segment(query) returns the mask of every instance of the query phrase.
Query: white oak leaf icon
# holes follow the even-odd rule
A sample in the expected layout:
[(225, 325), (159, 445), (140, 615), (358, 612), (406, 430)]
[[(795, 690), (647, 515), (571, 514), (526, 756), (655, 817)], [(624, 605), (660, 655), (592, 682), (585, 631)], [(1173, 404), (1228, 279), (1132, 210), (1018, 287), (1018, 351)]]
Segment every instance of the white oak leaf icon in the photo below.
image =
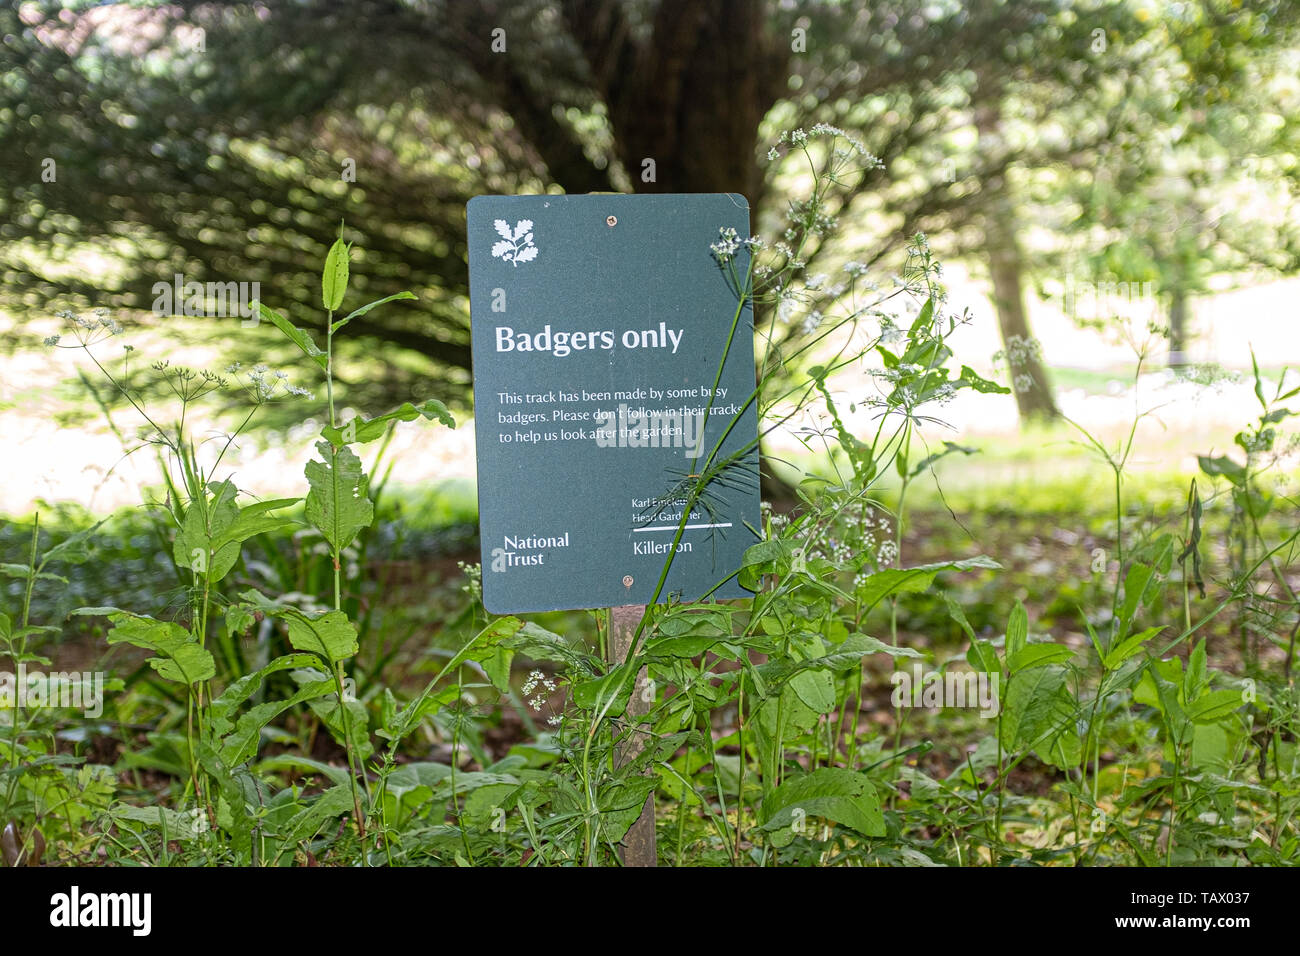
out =
[(497, 219), (493, 224), (496, 231), (503, 238), (493, 244), (491, 253), (494, 258), (500, 258), (516, 267), (521, 262), (529, 262), (536, 258), (539, 250), (534, 244), (533, 221), (525, 219), (517, 222), (512, 230), (507, 220)]

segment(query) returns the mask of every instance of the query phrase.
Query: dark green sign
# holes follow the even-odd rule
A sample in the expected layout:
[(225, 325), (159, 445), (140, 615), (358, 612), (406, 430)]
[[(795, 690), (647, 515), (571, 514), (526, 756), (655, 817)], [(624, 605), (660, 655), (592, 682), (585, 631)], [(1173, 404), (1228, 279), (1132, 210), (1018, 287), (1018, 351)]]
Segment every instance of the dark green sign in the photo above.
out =
[[(494, 614), (651, 603), (663, 568), (669, 570), (659, 600), (748, 597), (734, 579), (745, 550), (756, 542), (759, 511), (752, 311), (710, 249), (724, 227), (749, 236), (749, 204), (739, 195), (476, 196), (467, 207), (478, 480), (484, 603)], [(693, 507), (684, 509), (700, 474), (709, 478)], [(749, 261), (742, 245), (732, 265), (743, 278)]]

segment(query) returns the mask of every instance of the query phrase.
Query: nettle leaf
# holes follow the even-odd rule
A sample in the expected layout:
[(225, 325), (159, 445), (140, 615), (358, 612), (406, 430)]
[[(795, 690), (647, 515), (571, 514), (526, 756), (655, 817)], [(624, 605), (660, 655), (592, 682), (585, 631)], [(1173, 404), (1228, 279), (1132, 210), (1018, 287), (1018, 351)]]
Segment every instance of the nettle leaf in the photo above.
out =
[(310, 358), (324, 371), (328, 366), (328, 357), (316, 345), (308, 332), (293, 325), (281, 314), (267, 307), (259, 301), (258, 308), (261, 318), (272, 323), (279, 330), (305, 354)]
[(340, 551), (349, 546), (359, 532), (374, 522), (373, 506), (368, 496), (368, 479), (364, 473), (360, 459), (346, 446), (336, 448), (328, 442), (323, 441), (315, 444), (324, 461), (313, 460), (306, 465), (305, 473), (311, 489), (306, 500), (306, 518), (319, 530), (334, 550)]
[(1023, 646), (1013, 654), (1008, 654), (1007, 659), (1009, 673), (1014, 674), (1037, 667), (1066, 663), (1074, 656), (1074, 651), (1067, 646), (1050, 643), (1038, 643)]
[(127, 820), (162, 829), (170, 840), (188, 840), (197, 839), (207, 828), (207, 820), (201, 816), (202, 810), (187, 811), (178, 811), (159, 806), (139, 807), (123, 804), (112, 807), (111, 814), (115, 821)]
[(1000, 570), (1002, 566), (988, 556), (980, 555), (969, 559), (931, 564), (903, 569), (891, 568), (872, 573), (856, 590), (857, 595), (864, 605), (864, 611), (870, 609), (889, 596), (900, 593), (925, 591), (930, 587), (938, 573), (947, 570), (963, 571), (981, 569)]
[(369, 420), (357, 417), (338, 427), (326, 426), (322, 431), (322, 436), (337, 447), (353, 443), (366, 443), (382, 437), (391, 422), (410, 422), (422, 417), (429, 420), (437, 420), (448, 427), (455, 428), (455, 421), (443, 402), (433, 399), (429, 399), (417, 405), (408, 402), (393, 411)]
[(1058, 692), (1065, 687), (1067, 671), (1061, 666), (1045, 666), (1030, 669), (1009, 682), (1003, 705), (1002, 722), (1002, 744), (1009, 750), (1032, 747), (1049, 730), (1052, 717), (1056, 711)]
[(797, 674), (789, 680), (790, 687), (803, 704), (815, 713), (828, 714), (834, 710), (836, 701), (835, 685), (831, 673), (826, 670), (808, 670)]
[(950, 441), (944, 441), (944, 449), (930, 454), (913, 468), (911, 472), (911, 477), (916, 477), (925, 471), (938, 461), (951, 454), (960, 453), (968, 456), (979, 453), (979, 449), (971, 447), (962, 446)]
[(1023, 605), (1018, 599), (1009, 617), (1005, 639), (1005, 651), (1010, 669), (1013, 673), (1017, 669), (1011, 660), (1021, 649), (1026, 646), (1028, 634), (1028, 615)]
[(969, 367), (964, 365), (956, 382), (961, 385), (973, 388), (977, 392), (989, 394), (1010, 394), (1010, 388), (985, 379)]
[(322, 299), (325, 310), (332, 312), (340, 307), (345, 296), (349, 278), (349, 256), (350, 248), (340, 236), (332, 245), (327, 255), (322, 274)]
[(211, 654), (200, 646), (194, 636), (181, 625), (114, 609), (87, 608), (74, 611), (78, 615), (93, 614), (97, 611), (108, 611), (109, 620), (114, 624), (107, 637), (109, 645), (125, 643), (153, 652), (159, 656), (149, 658), (149, 664), (163, 678), (193, 685), (215, 676), (215, 663)]
[(418, 298), (410, 291), (404, 291), (374, 301), (353, 311), (342, 319), (334, 323), (331, 328), (331, 332), (337, 332), (355, 318), (363, 316), (373, 309), (379, 306), (395, 300), (410, 300)]
[(173, 555), (178, 565), (188, 568), (199, 578), (214, 583), (224, 578), (238, 561), (242, 543), (257, 534), (276, 531), (295, 524), (291, 518), (272, 516), (269, 512), (294, 505), (301, 500), (296, 498), (276, 499), (255, 503), (240, 510), (234, 503), (238, 491), (231, 482), (223, 482), (211, 487), (217, 492), (211, 501), (191, 504), (186, 513), (173, 547)]
[[(369, 733), (369, 712), (363, 702), (346, 698), (341, 706), (336, 694), (314, 694), (308, 701), (309, 707), (328, 729), (339, 745), (345, 746), (350, 725), (353, 745), (358, 760), (365, 761), (375, 751)], [(303, 689), (316, 683), (329, 684), (308, 680)], [(295, 672), (294, 678), (299, 680), (303, 672)]]
[(795, 827), (808, 817), (825, 819), (847, 827), (867, 836), (884, 836), (886, 831), (879, 799), (868, 778), (863, 774), (841, 768), (821, 768), (809, 774), (786, 781), (776, 788), (764, 799), (761, 810), (762, 829), (769, 833), (771, 842), (776, 846), (784, 846), (792, 842), (796, 834)]
[(233, 731), (223, 739), (220, 752), (222, 758), (228, 765), (235, 766), (255, 757), (261, 737), (261, 730), (281, 713), (304, 701), (311, 702), (336, 692), (336, 686), (332, 678), (307, 683), (299, 688), (297, 692), (287, 698), (274, 700), (255, 705), (238, 718)]
[(1233, 485), (1240, 485), (1244, 482), (1246, 475), (1246, 468), (1226, 456), (1211, 457), (1207, 456), (1197, 456), (1198, 464), (1204, 473), (1211, 476), (1221, 476), (1227, 478)]
[(1115, 645), (1102, 656), (1103, 666), (1108, 670), (1113, 670), (1137, 653), (1145, 642), (1166, 628), (1162, 625), (1149, 628), (1129, 636)]
[(219, 548), (231, 542), (241, 543), (259, 534), (273, 532), (289, 527), (296, 523), (292, 518), (273, 516), (269, 512), (293, 506), (300, 502), (302, 498), (283, 498), (258, 502), (240, 509), (237, 519), (219, 535), (214, 537), (212, 546)]
[(1233, 689), (1221, 689), (1205, 693), (1186, 708), (1187, 717), (1197, 723), (1211, 723), (1219, 721), (1230, 715), (1243, 706), (1245, 702), (1241, 691)]
[(655, 776), (629, 776), (601, 787), (597, 799), (600, 812), (601, 839), (613, 842), (621, 841), (633, 823), (639, 818), (648, 798), (657, 787), (659, 778)]
[(284, 613), (283, 617), (287, 621), (290, 643), (295, 649), (316, 654), (334, 664), (356, 655), (358, 648), (358, 635), (355, 627), (343, 611), (330, 611), (320, 616), (313, 618), (299, 612)]
[(69, 583), (67, 578), (47, 572), (36, 572), (28, 565), (9, 563), (1, 563), (0, 568), (0, 576), (4, 576), (24, 580), (30, 578), (34, 580), (51, 580), (65, 584)]
[(89, 560), (92, 555), (92, 544), (89, 538), (105, 523), (105, 518), (90, 527), (77, 532), (45, 552), (42, 561), (43, 565), (54, 561), (73, 564), (80, 564)]
[(249, 699), (262, 685), (266, 677), (275, 672), (296, 668), (314, 666), (317, 658), (308, 654), (289, 654), (277, 658), (258, 671), (235, 680), (217, 697), (212, 700), (208, 709), (208, 729), (213, 737), (219, 739), (227, 735), (235, 726), (232, 716), (235, 710)]
[(239, 491), (232, 482), (224, 481), (208, 486), (213, 498), (192, 501), (186, 511), (173, 544), (173, 557), (179, 567), (188, 569), (199, 579), (215, 582), (224, 578), (238, 560), (240, 549), (237, 542), (231, 541), (218, 545), (215, 538), (224, 534), (235, 522), (240, 512), (234, 501)]
[(660, 621), (653, 636), (647, 640), (645, 650), (650, 657), (694, 657), (732, 638), (731, 608), (711, 608), (702, 612), (673, 612)]
[(1068, 769), (1079, 765), (1082, 760), (1082, 741), (1077, 728), (1076, 717), (1077, 703), (1068, 686), (1062, 684), (1051, 699), (1051, 706), (1034, 749), (1041, 760), (1062, 769)]

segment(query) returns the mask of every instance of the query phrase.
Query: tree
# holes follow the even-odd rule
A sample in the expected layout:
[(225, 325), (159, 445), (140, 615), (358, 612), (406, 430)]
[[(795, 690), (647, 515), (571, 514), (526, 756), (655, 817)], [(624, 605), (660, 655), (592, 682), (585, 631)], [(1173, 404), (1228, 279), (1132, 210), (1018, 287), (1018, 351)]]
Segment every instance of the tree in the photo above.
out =
[[(350, 326), (365, 353), (387, 359), (343, 387), (358, 406), (386, 405), (395, 391), (451, 398), (464, 395), (469, 365), (462, 204), (475, 193), (547, 190), (738, 191), (749, 195), (759, 225), (771, 222), (783, 199), (779, 177), (758, 162), (775, 130), (824, 122), (859, 132), (889, 172), (868, 180), (833, 214), (887, 224), (869, 236), (868, 264), (884, 268), (915, 231), (952, 228), (958, 253), (982, 250), (989, 229), (1007, 269), (1019, 258), (1005, 228), (1018, 200), (1008, 173), (1082, 156), (1096, 139), (960, 153), (963, 175), (932, 184), (954, 153), (953, 138), (998, 96), (1003, 124), (1033, 89), (1063, 99), (1085, 58), (1087, 23), (1056, 0), (941, 5), (915, 0), (859, 5), (833, 2), (567, 0), (431, 5), (392, 0), (307, 0), (253, 5), (192, 2), (141, 8), (112, 3), (72, 13), (49, 1), (1, 10), (0, 174), (11, 187), (1, 195), (4, 285), (0, 305), (31, 309), (55, 298), (140, 310), (149, 308), (153, 283), (173, 279), (260, 281), (265, 299), (304, 307), (313, 298), (313, 269), (344, 219), (365, 260), (356, 264), (358, 292), (374, 297), (413, 287), (418, 303), (372, 313)], [(1100, 0), (1079, 6), (1088, 16), (1139, 32), (1126, 3)], [(271, 337), (208, 322), (248, 356), (264, 355)], [(1006, 329), (1022, 331), (1011, 292), (1000, 292)], [(96, 272), (71, 264), (90, 250), (113, 266)], [(58, 170), (56, 180), (41, 179), (46, 159)], [(378, 340), (401, 347), (380, 354)]]
[[(1045, 259), (1045, 268), (1083, 272), (1090, 290), (1121, 289), (1130, 300), (1136, 288), (1158, 300), (1164, 311), (1171, 366), (1186, 362), (1189, 306), (1216, 274), (1294, 270), (1300, 261), (1300, 221), (1296, 217), (1296, 121), (1300, 100), (1292, 88), (1297, 67), (1295, 7), (1264, 4), (1240, 11), (1225, 3), (1209, 2), (1168, 8), (1153, 24), (1143, 48), (1145, 67), (1120, 88), (1103, 92), (1094, 112), (1127, 115), (1120, 125), (1129, 132), (1100, 145), (1090, 166), (1063, 182), (1051, 198), (1073, 212), (1059, 230), (1072, 239)], [(1106, 303), (1091, 321), (1107, 321)]]

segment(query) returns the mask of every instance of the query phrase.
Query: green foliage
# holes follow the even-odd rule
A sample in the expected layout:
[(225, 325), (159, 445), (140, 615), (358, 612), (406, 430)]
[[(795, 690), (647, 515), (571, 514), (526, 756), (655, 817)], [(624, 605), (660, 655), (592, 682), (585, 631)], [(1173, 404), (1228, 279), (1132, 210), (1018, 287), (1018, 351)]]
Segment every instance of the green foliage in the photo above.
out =
[[(389, 296), (335, 321), (349, 290), (348, 246), (339, 238), (320, 277), (327, 314), (314, 333), (262, 312), (303, 355), (307, 374), (325, 373), (327, 412), (302, 499), (251, 500), (180, 424), (159, 426), (138, 393), (131, 393), (167, 466), (167, 486), (146, 530), (176, 589), (135, 592), (149, 614), (104, 605), (76, 610), (72, 637), (108, 651), (120, 677), (104, 715), (81, 722), (86, 739), (119, 739), (115, 758), (78, 744), (52, 710), (5, 705), (0, 747), (6, 859), (81, 862), (163, 865), (591, 865), (612, 863), (648, 801), (663, 862), (709, 865), (1123, 865), (1299, 862), (1300, 758), (1291, 674), (1300, 604), (1290, 586), (1298, 530), (1286, 494), (1271, 480), (1295, 391), (1255, 378), (1261, 413), (1230, 455), (1207, 454), (1184, 511), (1134, 508), (1124, 496), (1134, 434), (1116, 450), (1083, 432), (1115, 490), (1113, 514), (1069, 506), (1117, 556), (1096, 569), (1043, 573), (1003, 540), (932, 510), (920, 525), (907, 491), (944, 461), (977, 449), (928, 441), (935, 408), (957, 390), (1000, 391), (957, 362), (936, 261), (918, 236), (897, 292), (861, 301), (765, 355), (756, 397), (766, 429), (815, 413), (833, 450), (823, 470), (801, 476), (793, 511), (767, 510), (739, 574), (755, 597), (725, 604), (665, 602), (646, 611), (625, 661), (610, 657), (610, 614), (489, 617), (479, 605), (472, 572), (458, 591), (420, 575), (403, 582), (373, 550), (385, 474), (379, 463), (393, 429), (416, 421), (455, 425), (440, 401), (404, 402), (387, 414), (340, 422), (333, 386), (335, 337)], [(0, 643), (11, 662), (48, 665), (63, 614), (40, 617), (47, 590), (64, 586), (98, 546), (95, 527), (43, 543), (39, 526), (0, 572), (16, 601), (0, 612)], [(831, 183), (850, 180), (834, 134), (821, 131), (796, 145), (818, 173), (816, 198), (794, 210), (793, 234), (813, 242)], [(768, 270), (742, 276), (720, 262), (738, 295), (774, 307), (798, 268), (796, 246), (755, 256)], [(855, 435), (828, 377), (868, 363), (880, 380), (863, 404), (877, 427)], [(693, 508), (733, 464), (711, 460), (677, 490)], [(220, 386), (172, 368), (187, 409)], [(896, 294), (918, 307), (910, 322), (883, 310)], [(267, 399), (261, 386), (249, 392), (255, 413)], [(103, 603), (129, 604), (108, 587)], [(77, 340), (90, 353), (99, 333)]]

